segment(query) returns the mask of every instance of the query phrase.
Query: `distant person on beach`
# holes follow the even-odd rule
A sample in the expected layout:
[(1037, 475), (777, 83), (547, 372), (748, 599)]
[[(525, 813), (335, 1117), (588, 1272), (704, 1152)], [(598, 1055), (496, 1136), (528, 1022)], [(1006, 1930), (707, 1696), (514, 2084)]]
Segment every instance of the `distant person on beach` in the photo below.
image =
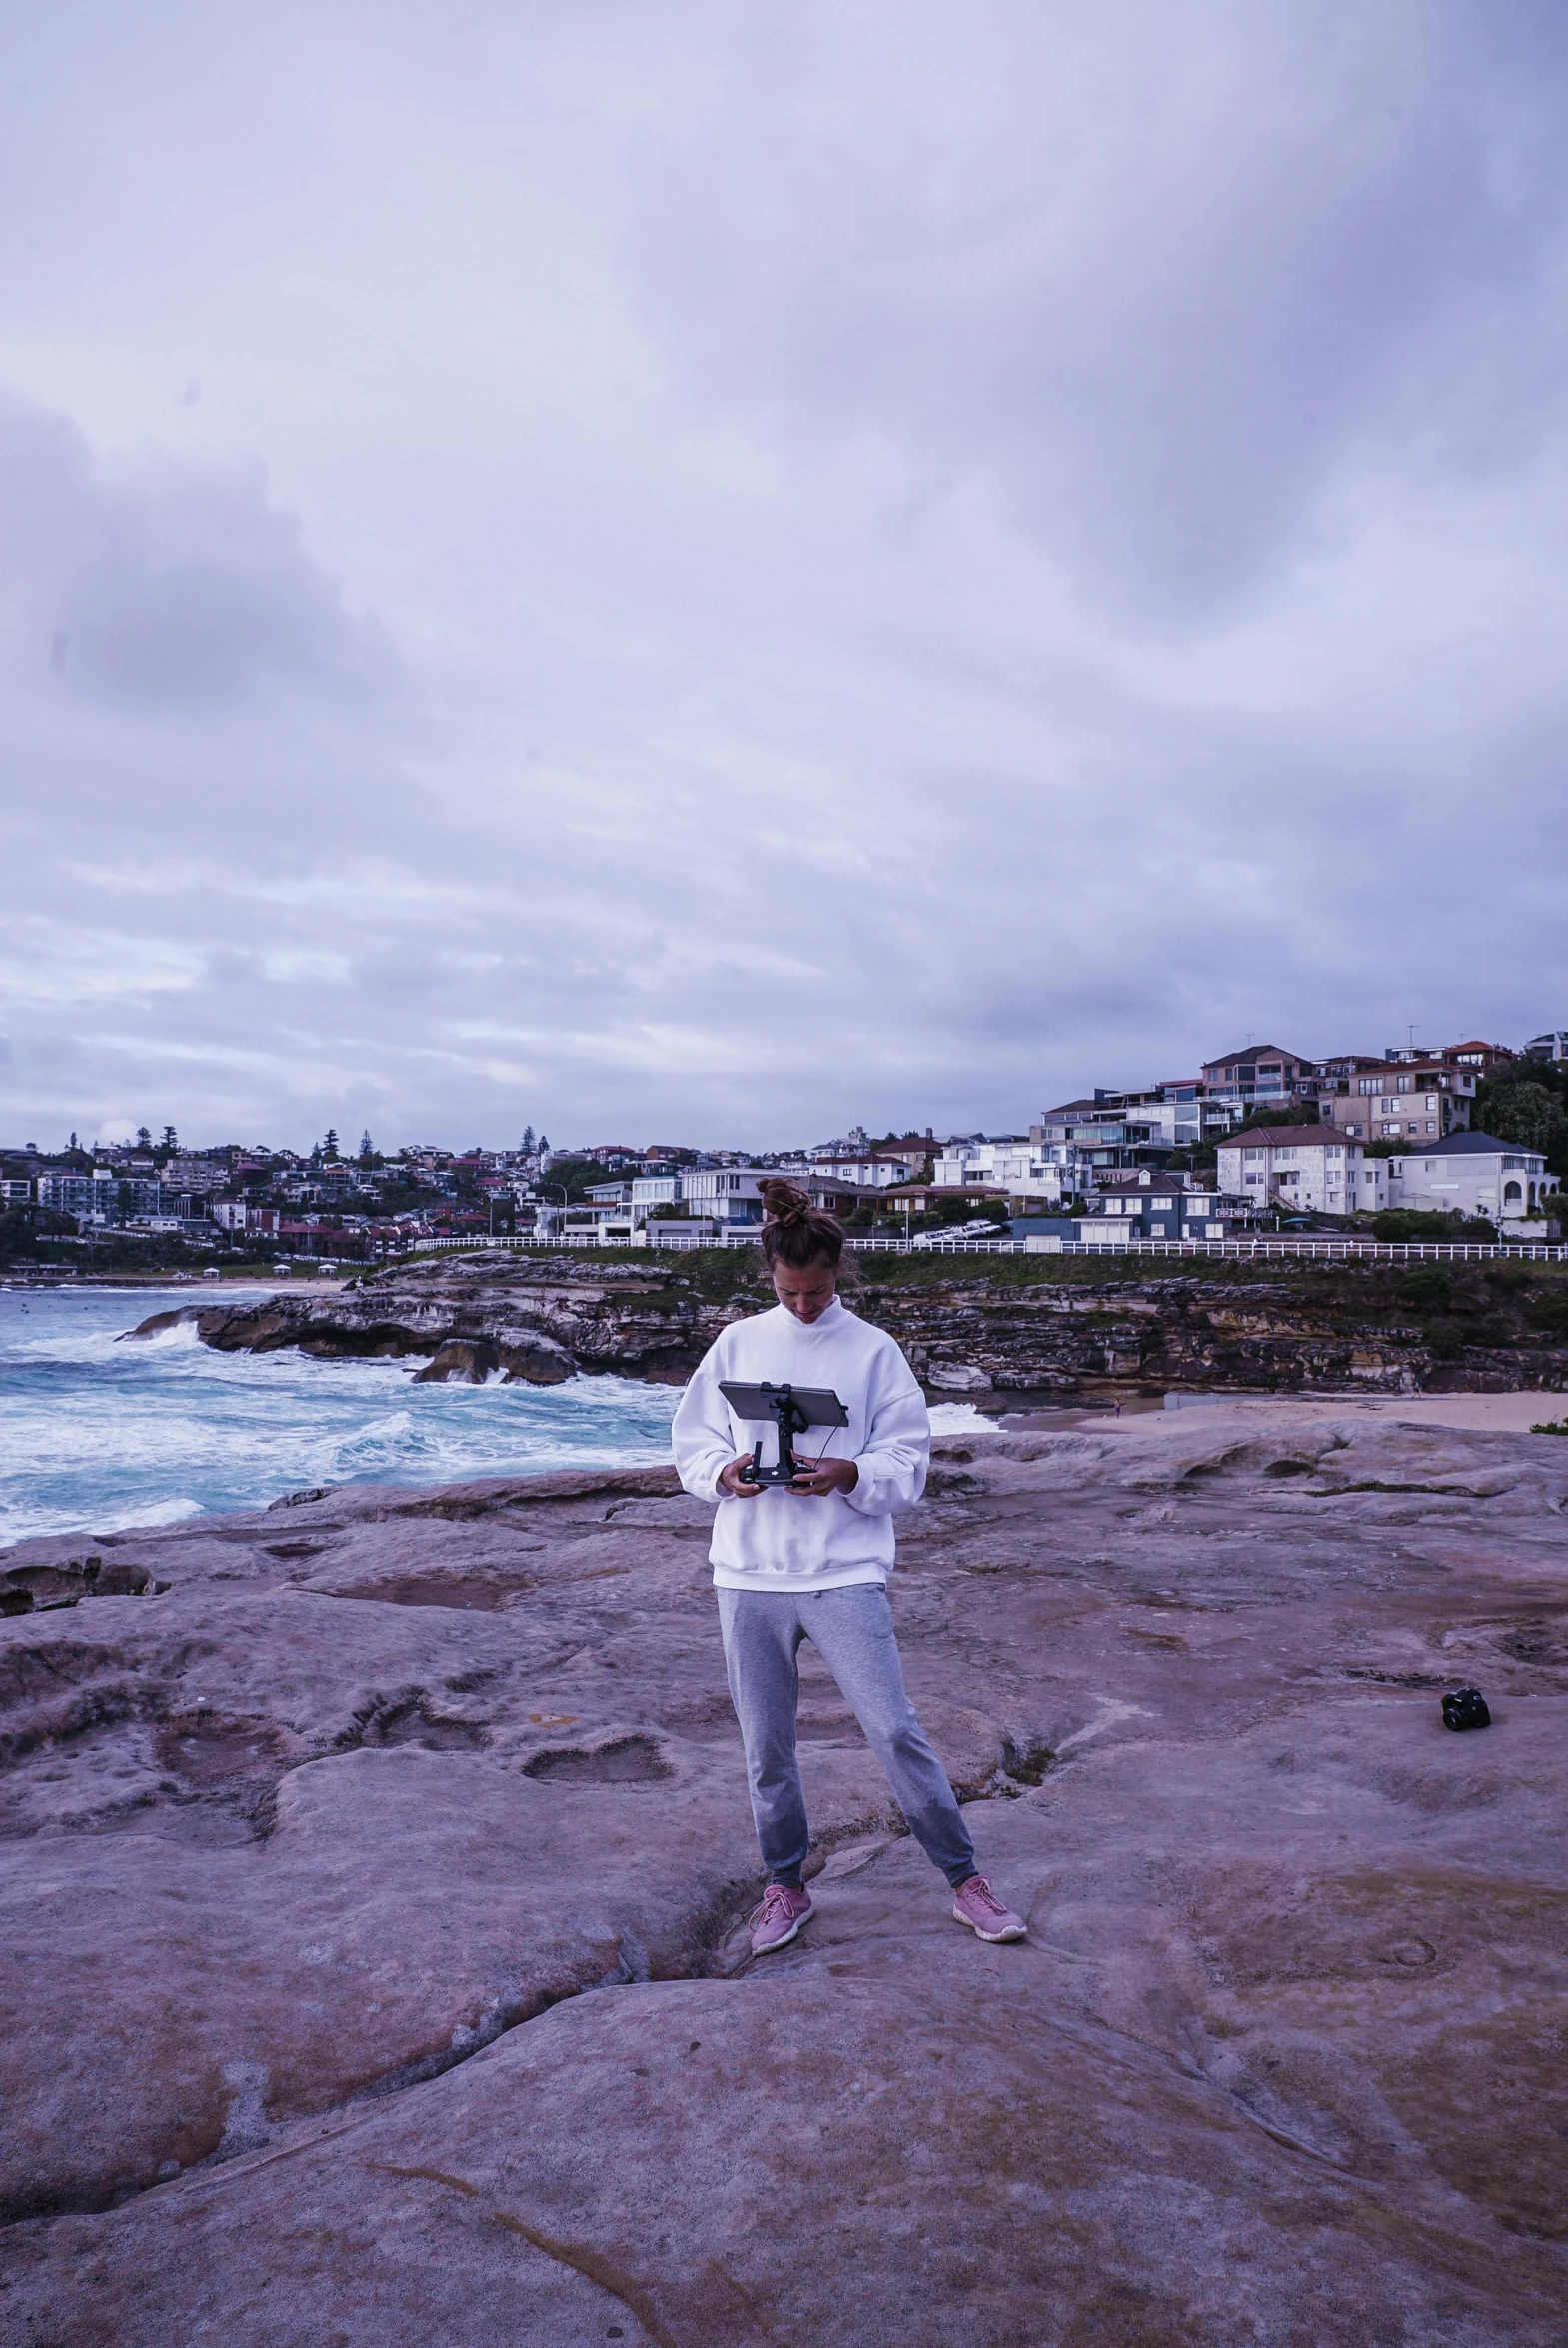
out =
[[(893, 1510), (917, 1502), (925, 1483), (931, 1429), (922, 1392), (894, 1340), (847, 1310), (836, 1292), (843, 1242), (841, 1226), (791, 1183), (765, 1182), (763, 1246), (779, 1306), (726, 1328), (687, 1386), (674, 1420), (675, 1456), (686, 1491), (719, 1504), (711, 1550), (730, 1687), (744, 1740), (754, 1818), (769, 1883), (751, 1922), (754, 1955), (792, 1942), (812, 1910), (802, 1877), (809, 1836), (796, 1752), (799, 1646), (810, 1640), (856, 1715), (915, 1838), (953, 1889), (952, 1915), (987, 1941), (1020, 1940), (1027, 1928), (976, 1870), (974, 1849), (941, 1762), (924, 1734), (905, 1689), (885, 1586), (894, 1559)], [(720, 1381), (833, 1390), (849, 1412), (846, 1427), (813, 1430), (821, 1453), (787, 1485), (761, 1487), (747, 1479), (754, 1458)]]

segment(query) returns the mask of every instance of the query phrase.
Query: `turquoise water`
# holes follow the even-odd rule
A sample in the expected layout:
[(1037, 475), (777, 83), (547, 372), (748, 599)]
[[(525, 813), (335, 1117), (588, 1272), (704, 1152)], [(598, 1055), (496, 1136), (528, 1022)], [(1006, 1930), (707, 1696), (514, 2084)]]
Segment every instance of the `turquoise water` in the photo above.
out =
[(0, 1291), (0, 1546), (37, 1534), (88, 1532), (170, 1523), (204, 1512), (253, 1508), (307, 1485), (384, 1482), (425, 1485), (495, 1474), (666, 1461), (678, 1389), (607, 1377), (578, 1377), (559, 1387), (415, 1385), (416, 1362), (315, 1362), (294, 1353), (219, 1354), (201, 1345), (189, 1325), (143, 1342), (120, 1343), (123, 1333), (154, 1313), (200, 1300), (189, 1285), (166, 1290)]

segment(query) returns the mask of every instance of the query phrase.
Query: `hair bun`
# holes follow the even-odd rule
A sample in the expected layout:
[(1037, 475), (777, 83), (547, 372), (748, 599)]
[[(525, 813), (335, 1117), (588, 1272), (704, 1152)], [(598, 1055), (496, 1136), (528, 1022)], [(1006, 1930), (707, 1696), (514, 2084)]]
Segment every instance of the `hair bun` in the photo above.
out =
[(812, 1204), (807, 1192), (795, 1183), (777, 1176), (759, 1184), (766, 1215), (761, 1236), (763, 1250), (771, 1268), (783, 1264), (798, 1270), (820, 1261), (837, 1270), (843, 1246), (842, 1228), (835, 1217)]
[(768, 1221), (787, 1226), (804, 1224), (813, 1210), (808, 1196), (798, 1185), (782, 1178), (763, 1181), (760, 1190)]

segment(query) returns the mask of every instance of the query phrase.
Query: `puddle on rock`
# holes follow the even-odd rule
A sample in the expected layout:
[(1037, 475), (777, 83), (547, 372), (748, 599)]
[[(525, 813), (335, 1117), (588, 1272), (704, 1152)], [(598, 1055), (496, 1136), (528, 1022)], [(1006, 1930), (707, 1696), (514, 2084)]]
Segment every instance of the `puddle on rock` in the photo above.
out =
[(457, 1610), (499, 1611), (535, 1585), (527, 1576), (504, 1580), (473, 1576), (425, 1576), (398, 1577), (350, 1588), (312, 1592), (338, 1599), (367, 1600), (413, 1607), (433, 1607)]
[(636, 1736), (621, 1739), (597, 1748), (554, 1748), (538, 1754), (524, 1765), (523, 1774), (537, 1781), (574, 1785), (595, 1785), (658, 1782), (675, 1774), (651, 1738)]
[(154, 1736), (159, 1762), (194, 1788), (205, 1789), (229, 1785), (237, 1779), (278, 1774), (287, 1765), (280, 1732), (266, 1724), (198, 1710), (161, 1723)]
[(409, 1702), (385, 1714), (366, 1728), (364, 1743), (383, 1746), (414, 1745), (427, 1750), (472, 1752), (485, 1749), (488, 1742), (487, 1730), (480, 1724), (427, 1713), (419, 1703)]

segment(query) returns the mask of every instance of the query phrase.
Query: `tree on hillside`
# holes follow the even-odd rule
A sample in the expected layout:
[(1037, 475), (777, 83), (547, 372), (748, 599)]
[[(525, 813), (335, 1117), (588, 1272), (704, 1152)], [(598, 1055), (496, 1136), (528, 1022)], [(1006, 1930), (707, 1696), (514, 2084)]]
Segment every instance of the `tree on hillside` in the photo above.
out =
[(339, 1157), (339, 1139), (336, 1130), (329, 1128), (320, 1147), (322, 1157), (329, 1161), (337, 1161)]
[(525, 1126), (520, 1145), (522, 1154), (526, 1156), (532, 1155), (537, 1147), (533, 1128), (530, 1124)]
[(1299, 1102), (1294, 1104), (1275, 1106), (1256, 1104), (1247, 1111), (1242, 1121), (1242, 1127), (1316, 1125), (1321, 1122), (1315, 1104)]
[(161, 1148), (173, 1154), (179, 1150), (178, 1136), (175, 1127), (171, 1124), (166, 1124), (162, 1137)]
[(371, 1135), (368, 1128), (363, 1131), (359, 1148), (359, 1158), (362, 1163), (368, 1163), (375, 1154)]
[(1500, 1069), (1477, 1086), (1473, 1124), (1496, 1138), (1545, 1155), (1549, 1172), (1568, 1177), (1568, 1076), (1551, 1064), (1527, 1062)]
[(588, 1187), (605, 1179), (605, 1169), (595, 1160), (563, 1157), (554, 1161), (542, 1185), (542, 1192), (549, 1199), (558, 1187), (566, 1191), (568, 1203), (581, 1203)]
[[(142, 1151), (150, 1151), (152, 1147), (152, 1138), (150, 1129), (143, 1125), (138, 1128), (136, 1134), (136, 1147)], [(73, 1148), (75, 1145), (75, 1135), (72, 1139)]]

